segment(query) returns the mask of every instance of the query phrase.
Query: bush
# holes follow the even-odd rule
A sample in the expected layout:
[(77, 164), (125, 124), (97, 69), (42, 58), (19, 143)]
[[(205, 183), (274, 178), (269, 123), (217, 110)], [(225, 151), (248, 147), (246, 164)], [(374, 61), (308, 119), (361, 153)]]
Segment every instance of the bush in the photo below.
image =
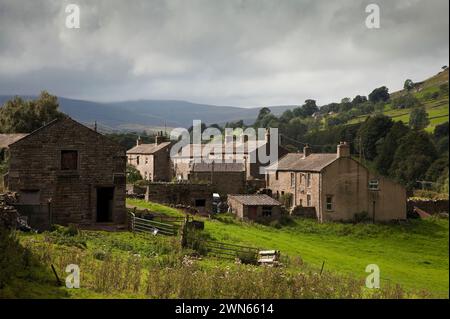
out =
[(238, 254), (238, 258), (241, 262), (243, 264), (257, 265), (258, 261), (258, 257), (257, 256), (254, 252), (249, 251), (247, 252), (241, 252)]
[(369, 214), (365, 211), (361, 211), (363, 212), (357, 213), (354, 216), (354, 221), (358, 223), (360, 222), (364, 222), (369, 221), (371, 220)]

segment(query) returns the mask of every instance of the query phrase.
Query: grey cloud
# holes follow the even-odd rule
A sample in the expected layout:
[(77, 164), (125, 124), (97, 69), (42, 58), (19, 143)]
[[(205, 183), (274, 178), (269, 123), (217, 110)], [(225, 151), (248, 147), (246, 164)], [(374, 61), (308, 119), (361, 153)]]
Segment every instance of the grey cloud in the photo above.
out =
[[(116, 100), (150, 98), (180, 99), (223, 105), (257, 106), (277, 104), (300, 104), (307, 98), (316, 98), (321, 105), (344, 97), (369, 93), (376, 85), (387, 85), (392, 90), (400, 88), (405, 78), (420, 80), (438, 71), (441, 65), (448, 64), (449, 4), (447, 0), (347, 1), (317, 0), (312, 1), (288, 0), (154, 0), (148, 1), (90, 0), (67, 1), (47, 0), (30, 1), (20, 0), (0, 0), (0, 94), (34, 94), (45, 88), (56, 95), (97, 100)], [(64, 10), (67, 3), (78, 3), (81, 8), (81, 30), (67, 30), (64, 25), (65, 15)], [(381, 30), (368, 30), (365, 26), (365, 6), (373, 1), (381, 6)]]

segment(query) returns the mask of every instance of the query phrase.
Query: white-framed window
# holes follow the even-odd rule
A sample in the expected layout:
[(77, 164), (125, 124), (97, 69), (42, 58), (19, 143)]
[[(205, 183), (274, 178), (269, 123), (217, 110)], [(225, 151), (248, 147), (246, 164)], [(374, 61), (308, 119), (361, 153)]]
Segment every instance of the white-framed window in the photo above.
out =
[(311, 173), (307, 173), (306, 178), (306, 185), (307, 187), (311, 187)]
[(309, 194), (307, 194), (307, 207), (311, 207), (312, 206), (311, 195)]
[(375, 180), (370, 180), (368, 186), (369, 190), (379, 190), (379, 180), (377, 180), (373, 179)]
[(290, 175), (291, 181), (291, 187), (294, 188), (295, 186), (295, 173), (291, 173)]
[(329, 211), (333, 211), (333, 196), (331, 195), (327, 195), (326, 198), (326, 210)]

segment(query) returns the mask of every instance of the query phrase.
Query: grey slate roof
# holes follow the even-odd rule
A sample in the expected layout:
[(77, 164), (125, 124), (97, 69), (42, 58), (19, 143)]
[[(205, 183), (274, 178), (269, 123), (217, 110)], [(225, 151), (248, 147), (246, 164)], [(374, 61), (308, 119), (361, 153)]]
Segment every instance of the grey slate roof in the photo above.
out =
[(228, 195), (229, 200), (230, 199), (234, 199), (244, 205), (249, 206), (281, 206), (281, 203), (269, 196), (264, 194), (252, 194), (250, 195)]
[(337, 153), (315, 153), (311, 154), (305, 158), (302, 153), (290, 153), (282, 157), (278, 162), (278, 166), (274, 165), (270, 166), (266, 171), (304, 171), (319, 172), (327, 166), (334, 162), (337, 158)]
[(212, 172), (210, 171), (219, 172), (243, 172), (244, 170), (244, 164), (242, 163), (213, 163), (215, 164), (209, 163), (193, 163), (192, 166), (191, 171), (194, 172)]
[(0, 134), (0, 149), (3, 148), (8, 148), (9, 145), (28, 135), (29, 134)]
[(164, 143), (157, 144), (153, 143), (149, 144), (144, 144), (138, 145), (134, 147), (127, 151), (127, 154), (153, 154), (166, 147), (170, 145), (172, 143), (168, 142), (162, 142)]

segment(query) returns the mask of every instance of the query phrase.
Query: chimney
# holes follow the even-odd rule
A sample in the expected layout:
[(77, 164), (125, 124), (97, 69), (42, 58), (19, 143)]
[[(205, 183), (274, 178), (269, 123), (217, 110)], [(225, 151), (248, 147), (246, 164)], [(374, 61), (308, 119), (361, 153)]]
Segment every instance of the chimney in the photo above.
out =
[(155, 137), (155, 144), (158, 145), (162, 143), (164, 139), (164, 138), (160, 132), (159, 131)]
[(303, 149), (303, 158), (304, 158), (308, 157), (311, 153), (311, 149), (309, 145), (310, 144), (306, 144)]
[(136, 141), (136, 146), (138, 146), (142, 144), (142, 140), (140, 136), (139, 135)]
[(346, 157), (350, 157), (350, 148), (347, 142), (340, 142), (340, 143), (337, 147), (337, 158)]

